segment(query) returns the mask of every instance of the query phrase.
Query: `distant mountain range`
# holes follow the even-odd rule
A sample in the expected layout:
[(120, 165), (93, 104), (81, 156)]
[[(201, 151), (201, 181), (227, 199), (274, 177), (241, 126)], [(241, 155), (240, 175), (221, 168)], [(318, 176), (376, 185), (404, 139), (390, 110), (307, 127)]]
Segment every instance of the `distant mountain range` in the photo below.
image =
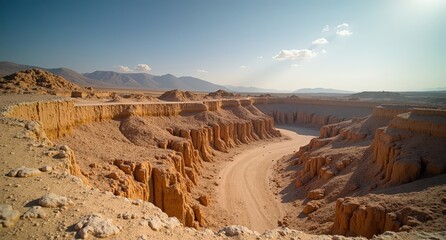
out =
[(169, 74), (158, 76), (145, 73), (121, 73), (110, 71), (96, 71), (91, 73), (81, 74), (67, 68), (61, 68), (47, 69), (39, 67), (26, 65), (22, 65), (10, 62), (0, 62), (0, 76), (8, 75), (18, 71), (34, 68), (42, 69), (63, 77), (73, 83), (83, 86), (114, 88), (121, 88), (155, 90), (165, 90), (178, 89), (186, 91), (194, 91), (211, 92), (219, 90), (232, 91), (224, 86), (219, 85), (193, 77), (179, 77)]
[(324, 93), (341, 94), (350, 94), (355, 93), (354, 91), (340, 90), (336, 89), (324, 88), (303, 88), (295, 91), (292, 93)]
[[(37, 68), (42, 69), (63, 77), (69, 81), (78, 85), (86, 87), (121, 88), (149, 90), (168, 90), (177, 89), (187, 91), (212, 92), (220, 89), (231, 92), (248, 93), (287, 93), (284, 91), (252, 87), (225, 85), (226, 86), (219, 85), (200, 79), (192, 77), (177, 77), (171, 74), (159, 76), (143, 73), (120, 73), (112, 71), (97, 71), (90, 73), (81, 74), (68, 68), (54, 68), (48, 69), (35, 66), (17, 64), (12, 62), (4, 61), (0, 63), (0, 77), (5, 76), (20, 71), (33, 68)], [(358, 92), (326, 88), (302, 88), (291, 93), (298, 94), (308, 94), (321, 95), (352, 94)], [(423, 91), (444, 91), (446, 88), (436, 88), (434, 89), (426, 89)]]
[(94, 71), (96, 72), (83, 74), (85, 77), (112, 85), (121, 88), (151, 89), (154, 90), (165, 90), (178, 89), (186, 91), (193, 91), (210, 92), (220, 90), (230, 91), (229, 89), (219, 85), (193, 77), (177, 77), (171, 74), (168, 74), (160, 76), (151, 75), (146, 73), (119, 73), (111, 71)]

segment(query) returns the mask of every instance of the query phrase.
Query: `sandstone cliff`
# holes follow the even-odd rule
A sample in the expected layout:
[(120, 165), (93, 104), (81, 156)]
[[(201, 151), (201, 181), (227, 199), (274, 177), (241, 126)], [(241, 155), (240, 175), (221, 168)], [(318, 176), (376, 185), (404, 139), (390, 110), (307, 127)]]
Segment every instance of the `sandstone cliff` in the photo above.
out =
[(446, 150), (445, 138), (446, 136), (446, 111), (442, 110), (420, 109), (415, 109), (408, 113), (401, 114), (394, 118), (388, 127), (378, 129), (373, 144), (373, 161), (379, 166), (378, 173), (385, 185), (397, 185), (413, 181), (423, 177), (428, 177), (446, 173), (446, 164), (443, 160), (442, 155)]
[[(328, 125), (321, 128), (320, 137), (312, 141), (297, 152), (295, 163), (299, 166), (295, 183), (299, 192), (308, 192), (315, 189), (325, 189), (325, 195), (322, 200), (318, 200), (317, 208), (303, 210), (314, 219), (326, 219), (320, 211), (327, 211), (331, 208), (335, 208), (334, 222), (330, 232), (335, 234), (350, 235), (358, 235), (370, 237), (388, 230), (395, 231), (405, 231), (413, 227), (422, 228), (429, 228), (426, 222), (432, 220), (436, 223), (442, 221), (443, 215), (429, 214), (429, 217), (420, 217), (422, 210), (406, 209), (407, 206), (423, 206), (415, 203), (426, 194), (426, 188), (412, 194), (408, 183), (416, 181), (426, 182), (426, 186), (435, 186), (438, 180), (429, 181), (432, 177), (445, 175), (446, 169), (442, 156), (446, 149), (444, 130), (446, 126), (446, 116), (444, 110), (420, 109), (411, 109), (406, 106), (384, 106), (375, 108), (370, 116)], [(392, 198), (376, 197), (375, 203), (368, 201), (370, 191), (377, 192), (391, 192), (396, 196)], [(431, 200), (426, 205), (436, 204), (431, 201), (442, 201), (439, 197)], [(367, 195), (363, 198), (348, 198), (356, 195)], [(406, 199), (398, 193), (405, 193)], [(398, 202), (407, 202), (406, 206)]]
[(319, 128), (327, 124), (331, 124), (336, 123), (354, 118), (361, 117), (368, 115), (374, 106), (379, 105), (376, 103), (354, 102), (335, 100), (304, 99), (296, 98), (260, 98), (252, 98), (253, 104), (263, 112), (273, 117), (276, 124), (285, 125), (310, 126)]
[[(203, 161), (211, 162), (217, 151), (227, 151), (237, 145), (268, 138), (280, 136), (279, 131), (275, 130), (273, 120), (256, 109), (247, 98), (241, 100), (217, 100), (189, 103), (118, 104), (84, 105), (75, 106), (70, 100), (57, 100), (50, 102), (33, 102), (14, 106), (4, 112), (4, 116), (40, 121), (49, 138), (73, 147), (76, 153), (79, 166), (72, 173), (87, 177), (90, 184), (112, 192), (117, 195), (150, 201), (170, 215), (175, 216), (187, 226), (205, 226), (205, 219), (199, 207), (189, 194), (198, 182)], [(95, 146), (88, 146), (95, 142)], [(102, 170), (106, 174), (99, 174)]]

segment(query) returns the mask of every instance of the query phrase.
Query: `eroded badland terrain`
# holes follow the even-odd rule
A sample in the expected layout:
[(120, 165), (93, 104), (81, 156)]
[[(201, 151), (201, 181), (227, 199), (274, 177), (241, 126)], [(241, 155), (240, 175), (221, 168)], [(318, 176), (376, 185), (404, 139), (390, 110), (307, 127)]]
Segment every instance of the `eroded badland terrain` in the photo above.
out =
[(221, 91), (200, 94), (175, 90), (160, 94), (131, 91), (102, 91), (78, 86), (46, 71), (33, 69), (0, 78), (0, 154), (1, 184), (0, 207), (0, 239), (64, 239), (81, 238), (150, 239), (339, 239), (346, 237), (385, 239), (446, 239), (446, 111), (443, 104), (408, 102), (402, 103), (352, 99), (260, 96), (249, 97)]

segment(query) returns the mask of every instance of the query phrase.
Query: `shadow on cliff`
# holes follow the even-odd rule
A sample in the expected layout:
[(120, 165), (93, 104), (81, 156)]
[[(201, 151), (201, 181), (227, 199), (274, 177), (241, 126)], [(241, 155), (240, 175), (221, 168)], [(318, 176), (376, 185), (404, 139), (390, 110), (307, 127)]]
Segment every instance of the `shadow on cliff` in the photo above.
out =
[[(293, 202), (298, 199), (305, 199), (305, 195), (306, 191), (299, 189), (295, 187), (294, 181), (291, 181), (284, 189), (279, 192), (281, 199), (281, 203), (286, 203)], [(287, 164), (287, 166), (284, 170), (284, 173), (287, 173), (292, 174), (302, 170), (303, 166), (302, 165), (292, 164)], [(291, 162), (296, 159), (294, 159), (291, 155), (287, 161), (286, 159), (287, 162)]]
[(276, 125), (276, 128), (280, 130), (281, 129), (283, 129), (295, 132), (300, 135), (307, 136), (319, 136), (319, 132), (318, 128), (305, 127), (301, 127), (285, 125)]

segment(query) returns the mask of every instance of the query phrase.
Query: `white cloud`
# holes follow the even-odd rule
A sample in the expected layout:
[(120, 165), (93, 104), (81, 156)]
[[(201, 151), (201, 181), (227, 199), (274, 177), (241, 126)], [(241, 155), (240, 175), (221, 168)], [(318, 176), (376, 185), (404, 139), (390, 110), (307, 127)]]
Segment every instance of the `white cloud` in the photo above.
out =
[(135, 67), (135, 71), (142, 72), (147, 72), (151, 70), (150, 66), (146, 64), (137, 64), (136, 69)]
[(351, 30), (345, 29), (343, 30), (339, 30), (335, 33), (340, 36), (349, 36), (353, 34), (353, 32), (349, 31)]
[(115, 66), (116, 69), (121, 72), (130, 72), (133, 70), (127, 66), (117, 65), (119, 66)]
[(257, 58), (258, 60), (262, 60), (263, 58), (263, 56), (258, 56)]
[(241, 64), (240, 69), (246, 69), (248, 67), (244, 65), (242, 65)]
[(298, 50), (296, 49), (293, 49), (289, 50), (281, 50), (277, 55), (272, 58), (276, 60), (296, 59), (312, 58), (318, 55), (317, 54), (317, 53), (311, 50), (307, 49), (302, 49)]
[(336, 29), (336, 34), (339, 36), (349, 36), (353, 34), (353, 32), (351, 32), (349, 28), (349, 24), (345, 23), (344, 23), (337, 25)]
[(299, 65), (297, 64), (292, 64), (291, 67), (299, 67)]
[(325, 48), (324, 50), (323, 48), (321, 51), (322, 54), (325, 54), (326, 52)]
[(315, 40), (311, 43), (314, 45), (322, 45), (327, 44), (329, 43), (327, 39), (323, 38), (320, 38)]
[(207, 73), (209, 72), (203, 69), (197, 69), (197, 72), (200, 73)]
[(345, 29), (349, 27), (349, 24), (345, 23), (343, 23), (338, 25), (337, 24), (337, 29)]
[(329, 32), (330, 30), (330, 29), (329, 25), (325, 25), (325, 27), (320, 31), (323, 32)]

